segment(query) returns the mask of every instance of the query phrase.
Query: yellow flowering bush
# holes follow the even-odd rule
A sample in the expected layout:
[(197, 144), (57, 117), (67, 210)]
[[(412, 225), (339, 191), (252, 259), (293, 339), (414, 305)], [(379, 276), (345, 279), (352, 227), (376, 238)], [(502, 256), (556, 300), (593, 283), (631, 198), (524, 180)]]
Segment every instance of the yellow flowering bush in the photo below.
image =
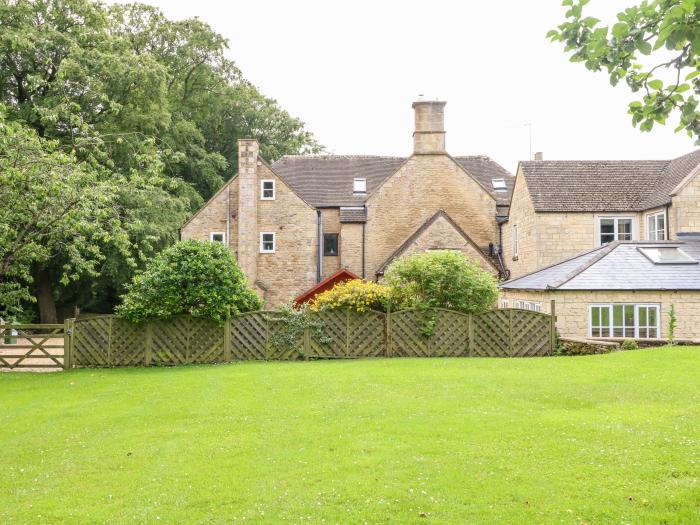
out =
[(385, 286), (374, 282), (357, 279), (353, 279), (337, 284), (331, 289), (321, 293), (316, 296), (309, 308), (313, 311), (318, 311), (343, 308), (348, 308), (357, 312), (365, 312), (371, 310), (384, 310), (388, 299), (389, 289)]

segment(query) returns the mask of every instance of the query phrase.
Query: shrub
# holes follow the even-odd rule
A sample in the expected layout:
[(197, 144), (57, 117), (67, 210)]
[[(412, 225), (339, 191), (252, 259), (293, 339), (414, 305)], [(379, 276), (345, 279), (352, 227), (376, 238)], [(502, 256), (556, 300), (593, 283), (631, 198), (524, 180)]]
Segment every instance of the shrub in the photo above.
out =
[(310, 306), (312, 311), (318, 311), (342, 308), (348, 308), (357, 312), (365, 312), (371, 310), (385, 310), (385, 306), (389, 295), (389, 290), (386, 286), (373, 282), (357, 279), (353, 279), (337, 284), (331, 289), (318, 294)]
[(387, 270), (385, 276), (385, 283), (390, 289), (390, 299), (392, 306), (398, 309), (414, 307), (418, 308), (441, 307), (468, 313), (479, 313), (493, 307), (498, 297), (498, 290), (495, 277), (461, 252), (444, 250), (436, 250), (401, 258), (393, 263)]
[(322, 344), (327, 344), (332, 341), (331, 337), (327, 334), (325, 323), (316, 316), (311, 315), (309, 306), (306, 304), (295, 308), (292, 304), (285, 304), (279, 308), (271, 317), (272, 320), (279, 323), (277, 329), (274, 330), (271, 337), (271, 343), (276, 350), (280, 351), (284, 351), (296, 348), (299, 350), (299, 354), (304, 358), (302, 339), (305, 330), (308, 328), (315, 339)]
[(639, 347), (637, 343), (634, 339), (625, 339), (622, 344), (621, 347), (622, 350), (635, 350), (639, 348)]
[(675, 330), (677, 323), (677, 319), (675, 311), (675, 305), (671, 303), (669, 315), (668, 336), (668, 340), (670, 345), (675, 345)]
[(123, 303), (116, 308), (117, 316), (136, 322), (152, 319), (165, 319), (181, 314), (189, 314), (222, 322), (231, 315), (259, 309), (263, 302), (247, 285), (246, 278), (228, 249), (223, 244), (189, 240), (180, 242), (166, 249), (150, 262), (144, 272), (136, 275), (127, 288), (127, 293), (122, 297)]

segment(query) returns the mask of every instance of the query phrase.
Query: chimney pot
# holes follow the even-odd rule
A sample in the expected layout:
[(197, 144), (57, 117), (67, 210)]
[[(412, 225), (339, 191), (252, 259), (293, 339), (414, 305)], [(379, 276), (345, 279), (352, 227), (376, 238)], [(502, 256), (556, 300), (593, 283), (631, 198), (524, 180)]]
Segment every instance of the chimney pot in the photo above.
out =
[(534, 160), (536, 161), (540, 161), (544, 160), (543, 157), (543, 152), (536, 152), (534, 155)]

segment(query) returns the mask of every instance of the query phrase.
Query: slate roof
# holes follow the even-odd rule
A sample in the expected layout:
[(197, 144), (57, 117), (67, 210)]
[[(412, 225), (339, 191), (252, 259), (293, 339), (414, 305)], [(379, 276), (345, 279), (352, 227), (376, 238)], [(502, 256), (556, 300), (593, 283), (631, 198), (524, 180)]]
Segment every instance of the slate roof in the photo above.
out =
[(500, 286), (505, 289), (550, 290), (700, 290), (700, 264), (654, 264), (638, 249), (658, 246), (667, 247), (677, 247), (694, 259), (700, 261), (700, 242), (666, 241), (617, 241), (578, 256), (518, 278), (504, 282)]
[(580, 161), (523, 161), (520, 165), (537, 212), (594, 212), (641, 211), (670, 203), (672, 190), (700, 163), (700, 149), (673, 160), (632, 160)]
[[(305, 200), (316, 207), (362, 206), (369, 195), (397, 170), (408, 158), (398, 157), (336, 155), (307, 155), (305, 156), (284, 156), (272, 164), (272, 169)], [(505, 169), (487, 156), (463, 156), (454, 158), (463, 167), (495, 197), (499, 205), (508, 205), (510, 200), (515, 178)], [(364, 194), (353, 194), (353, 178), (366, 178), (367, 192)], [(491, 183), (492, 178), (505, 178), (508, 190), (504, 192), (496, 192)]]
[(363, 207), (340, 207), (339, 212), (339, 219), (341, 223), (362, 223), (366, 222), (366, 209)]

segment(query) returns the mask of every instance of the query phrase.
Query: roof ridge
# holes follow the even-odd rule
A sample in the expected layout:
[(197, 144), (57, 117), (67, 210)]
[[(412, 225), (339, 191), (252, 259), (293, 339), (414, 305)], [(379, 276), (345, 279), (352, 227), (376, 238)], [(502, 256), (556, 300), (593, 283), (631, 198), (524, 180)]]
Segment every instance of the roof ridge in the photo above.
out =
[(351, 154), (299, 154), (297, 155), (284, 155), (274, 162), (284, 159), (352, 159), (356, 158), (361, 159), (383, 159), (402, 160), (408, 157), (383, 155), (367, 155), (359, 154), (355, 155)]

